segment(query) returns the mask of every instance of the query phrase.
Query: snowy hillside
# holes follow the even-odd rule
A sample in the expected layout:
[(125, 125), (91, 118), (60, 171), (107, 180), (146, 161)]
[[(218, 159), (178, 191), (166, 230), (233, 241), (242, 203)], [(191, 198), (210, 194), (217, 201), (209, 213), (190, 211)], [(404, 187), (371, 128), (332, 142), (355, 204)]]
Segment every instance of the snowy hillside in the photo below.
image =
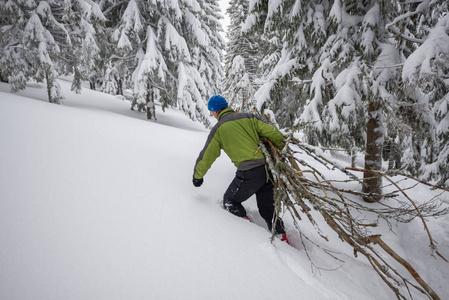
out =
[[(235, 168), (225, 154), (220, 157), (206, 176), (204, 186), (195, 189), (191, 182), (194, 163), (209, 133), (203, 126), (188, 119), (182, 112), (170, 109), (163, 113), (157, 106), (157, 122), (146, 121), (144, 114), (131, 111), (129, 102), (116, 97), (85, 89), (80, 96), (72, 93), (68, 82), (60, 81), (65, 98), (63, 106), (46, 103), (46, 88), (35, 84), (19, 94), (10, 94), (8, 84), (0, 85), (0, 300), (61, 299), (301, 299), (369, 300), (396, 298), (363, 257), (354, 258), (350, 247), (344, 244), (331, 232), (326, 232), (330, 239), (329, 243), (316, 236), (304, 219), (303, 230), (313, 242), (334, 252), (344, 263), (335, 260), (310, 243), (303, 247), (290, 216), (284, 216), (292, 247), (280, 241), (270, 242), (270, 235), (258, 214), (254, 199), (244, 202), (254, 223), (237, 218), (221, 208), (222, 195), (234, 175)], [(427, 237), (420, 221), (391, 228), (380, 228), (389, 244), (411, 263), (442, 299), (449, 299), (449, 265), (439, 258), (430, 257)], [(442, 254), (449, 258), (449, 216), (429, 220), (429, 226)], [(438, 192), (420, 187), (413, 192), (415, 198), (429, 199)], [(342, 176), (336, 171), (323, 170), (331, 176)], [(412, 299), (427, 299), (415, 292)], [(449, 193), (441, 198), (449, 204)]]

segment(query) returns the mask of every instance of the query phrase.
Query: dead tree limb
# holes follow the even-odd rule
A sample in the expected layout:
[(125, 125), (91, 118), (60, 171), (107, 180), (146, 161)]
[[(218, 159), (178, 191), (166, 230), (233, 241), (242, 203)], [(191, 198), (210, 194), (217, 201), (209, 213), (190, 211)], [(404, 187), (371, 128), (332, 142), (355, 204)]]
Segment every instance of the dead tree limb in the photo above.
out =
[[(335, 186), (336, 181), (342, 185), (346, 182), (329, 180), (315, 168), (306, 162), (295, 157), (295, 152), (291, 148), (292, 144), (298, 147), (313, 159), (326, 166), (327, 169), (338, 169), (350, 178), (347, 182), (362, 183), (356, 176), (348, 171), (365, 171), (360, 169), (338, 167), (329, 160), (314, 154), (307, 146), (301, 147), (294, 138), (288, 137), (283, 150), (279, 151), (270, 141), (266, 140), (259, 143), (274, 177), (275, 193), (276, 219), (284, 207), (291, 214), (295, 224), (302, 220), (301, 213), (305, 215), (316, 231), (325, 241), (330, 241), (320, 228), (320, 223), (313, 217), (311, 209), (318, 211), (325, 222), (338, 236), (342, 241), (350, 245), (354, 249), (354, 254), (361, 253), (366, 257), (375, 271), (394, 293), (398, 299), (406, 299), (399, 288), (402, 282), (433, 299), (439, 299), (438, 295), (432, 289), (406, 260), (401, 257), (376, 235), (369, 234), (367, 228), (378, 226), (377, 222), (367, 222), (356, 217), (353, 212), (364, 211), (377, 214), (379, 219), (402, 221), (420, 218), (424, 224), (432, 247), (436, 251), (436, 246), (424, 219), (425, 215), (439, 215), (449, 213), (449, 208), (437, 211), (435, 206), (425, 204), (418, 206), (397, 183), (390, 179), (389, 174), (377, 173), (372, 175), (386, 177), (396, 189), (393, 193), (387, 194), (390, 199), (397, 200), (400, 205), (397, 207), (379, 204), (380, 207), (366, 206), (360, 201), (354, 200), (367, 196), (363, 192)], [(406, 268), (413, 277), (417, 284), (412, 283), (407, 277), (388, 264), (382, 256), (387, 255)], [(407, 199), (409, 204), (398, 200), (398, 195), (402, 195)], [(437, 252), (440, 257), (447, 261), (444, 257)]]

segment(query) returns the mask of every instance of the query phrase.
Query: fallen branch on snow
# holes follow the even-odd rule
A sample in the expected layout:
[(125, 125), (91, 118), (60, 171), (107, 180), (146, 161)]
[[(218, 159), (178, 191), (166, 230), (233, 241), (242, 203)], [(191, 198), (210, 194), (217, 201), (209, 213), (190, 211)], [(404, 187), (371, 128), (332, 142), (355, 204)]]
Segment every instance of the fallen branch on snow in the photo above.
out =
[[(390, 227), (390, 220), (402, 222), (409, 222), (417, 217), (421, 219), (429, 237), (431, 249), (447, 262), (446, 258), (439, 253), (425, 221), (425, 217), (438, 216), (449, 213), (449, 209), (440, 209), (439, 203), (435, 201), (430, 201), (418, 206), (399, 185), (390, 178), (390, 173), (373, 172), (373, 176), (383, 176), (395, 187), (395, 191), (382, 196), (389, 199), (388, 204), (371, 205), (367, 206), (360, 198), (368, 196), (362, 192), (340, 187), (352, 181), (361, 184), (361, 180), (349, 171), (366, 171), (361, 169), (349, 168), (343, 168), (316, 154), (308, 147), (302, 144), (290, 135), (287, 139), (284, 149), (280, 151), (267, 140), (260, 142), (260, 147), (266, 156), (269, 167), (274, 177), (275, 193), (276, 219), (282, 211), (288, 211), (292, 216), (296, 226), (299, 231), (298, 222), (302, 220), (301, 215), (305, 215), (320, 237), (327, 241), (328, 237), (324, 234), (312, 213), (312, 208), (319, 213), (329, 227), (336, 232), (341, 240), (352, 246), (355, 256), (359, 252), (366, 257), (375, 271), (396, 295), (398, 299), (406, 299), (398, 287), (403, 283), (406, 287), (411, 286), (432, 299), (440, 299), (433, 289), (423, 280), (412, 266), (381, 239), (381, 235), (371, 234), (366, 228), (375, 227), (380, 219), (386, 220)], [(320, 172), (305, 161), (297, 159), (294, 154), (293, 148), (300, 150), (329, 169), (337, 169), (348, 176), (348, 180), (328, 180)], [(418, 284), (412, 282), (393, 267), (384, 258), (385, 253), (407, 269)], [(355, 213), (365, 212), (377, 215), (377, 222), (366, 224), (366, 220), (359, 220)], [(399, 195), (403, 195), (409, 202), (400, 199)]]

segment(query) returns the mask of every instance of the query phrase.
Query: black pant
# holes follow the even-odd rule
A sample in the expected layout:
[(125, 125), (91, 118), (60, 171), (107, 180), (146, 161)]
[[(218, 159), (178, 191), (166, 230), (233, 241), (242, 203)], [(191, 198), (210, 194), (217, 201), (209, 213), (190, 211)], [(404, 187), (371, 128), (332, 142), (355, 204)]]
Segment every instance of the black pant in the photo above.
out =
[[(241, 204), (256, 193), (256, 197), (259, 213), (266, 222), (269, 230), (272, 231), (274, 212), (273, 186), (271, 178), (267, 178), (267, 171), (264, 165), (257, 167), (249, 170), (243, 171), (238, 170), (235, 177), (224, 194), (223, 204), (224, 208), (233, 214), (240, 217), (246, 217), (246, 210)], [(276, 234), (285, 234), (284, 225), (281, 219), (278, 219), (276, 226)]]

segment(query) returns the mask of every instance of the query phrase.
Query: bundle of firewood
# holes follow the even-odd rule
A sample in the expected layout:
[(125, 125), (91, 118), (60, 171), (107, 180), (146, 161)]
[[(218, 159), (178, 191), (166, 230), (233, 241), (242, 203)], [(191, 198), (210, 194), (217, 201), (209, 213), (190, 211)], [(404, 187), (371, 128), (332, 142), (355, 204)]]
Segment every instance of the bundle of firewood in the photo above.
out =
[[(369, 197), (361, 192), (362, 179), (358, 178), (353, 172), (363, 172), (367, 170), (352, 168), (344, 168), (316, 153), (312, 147), (302, 143), (291, 135), (285, 138), (285, 147), (281, 152), (267, 140), (260, 140), (260, 148), (264, 153), (274, 178), (277, 219), (281, 214), (290, 213), (298, 230), (302, 241), (304, 236), (298, 225), (305, 218), (313, 225), (318, 235), (326, 241), (330, 240), (320, 228), (320, 224), (326, 224), (337, 233), (339, 238), (353, 248), (354, 255), (362, 254), (369, 262), (375, 271), (391, 289), (399, 299), (406, 299), (399, 286), (413, 287), (432, 299), (440, 299), (436, 293), (420, 276), (410, 263), (405, 260), (383, 241), (381, 235), (372, 233), (369, 228), (378, 226), (379, 222), (385, 222), (390, 225), (392, 221), (405, 223), (417, 218), (421, 219), (426, 230), (431, 248), (441, 259), (448, 262), (439, 252), (426, 223), (425, 218), (449, 213), (448, 208), (442, 209), (440, 203), (437, 198), (430, 199), (418, 205), (397, 182), (391, 179), (399, 174), (398, 170), (385, 173), (372, 171), (373, 176), (382, 176), (390, 184), (389, 193), (382, 195), (383, 199), (375, 205), (363, 201), (363, 197)], [(328, 180), (318, 169), (313, 167), (316, 161), (322, 164), (325, 168), (343, 173), (339, 180)], [(409, 279), (397, 270), (400, 264), (412, 275), (413, 279)], [(408, 176), (419, 184), (427, 184), (412, 177)], [(441, 189), (442, 193), (448, 192), (448, 190), (434, 186), (435, 189)], [(367, 222), (366, 214), (374, 217)], [(361, 188), (354, 190), (354, 183)], [(297, 153), (301, 153), (303, 159), (299, 159)]]

